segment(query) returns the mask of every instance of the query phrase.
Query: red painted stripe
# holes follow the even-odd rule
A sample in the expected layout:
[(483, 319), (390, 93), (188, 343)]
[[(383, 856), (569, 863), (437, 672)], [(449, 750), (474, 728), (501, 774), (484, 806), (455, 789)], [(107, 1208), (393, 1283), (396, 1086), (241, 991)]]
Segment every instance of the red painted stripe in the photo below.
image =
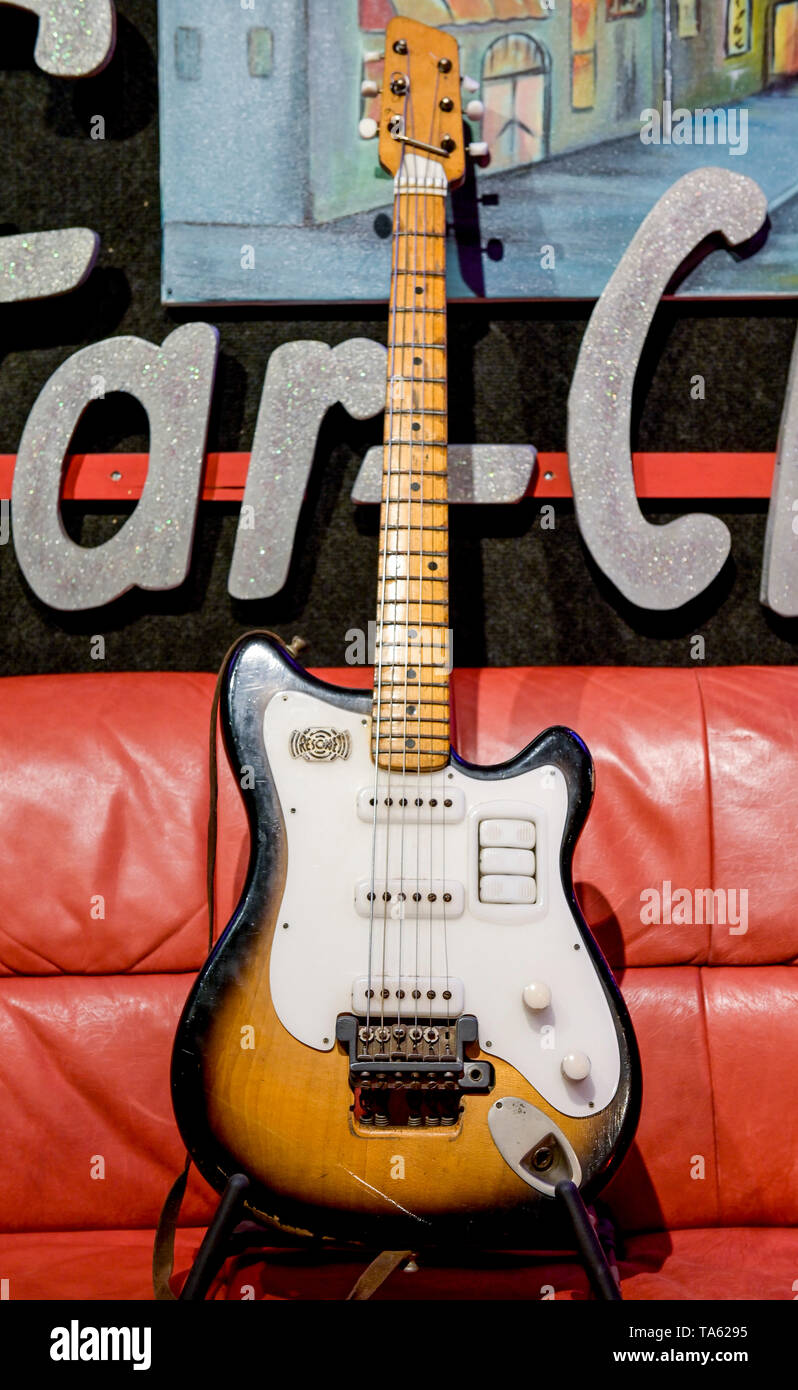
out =
[[(775, 459), (774, 453), (637, 453), (633, 457), (637, 493), (640, 498), (675, 499), (701, 498), (754, 499), (769, 498)], [(146, 476), (148, 455), (113, 453), (72, 455), (68, 461), (62, 495), (66, 500), (130, 502), (139, 499)], [(250, 455), (243, 453), (212, 453), (208, 455), (202, 494), (203, 500), (241, 502)], [(545, 501), (572, 497), (565, 453), (541, 452), (528, 495)], [(15, 455), (0, 455), (0, 498), (10, 498)]]

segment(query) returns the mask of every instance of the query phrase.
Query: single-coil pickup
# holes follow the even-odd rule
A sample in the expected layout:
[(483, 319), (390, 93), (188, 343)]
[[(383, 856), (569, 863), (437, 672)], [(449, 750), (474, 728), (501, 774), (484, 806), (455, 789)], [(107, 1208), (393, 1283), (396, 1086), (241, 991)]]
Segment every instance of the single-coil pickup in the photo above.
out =
[(392, 823), (403, 820), (412, 824), (419, 822), (423, 825), (463, 821), (465, 814), (465, 798), (462, 790), (454, 787), (434, 788), (428, 782), (423, 785), (400, 783), (362, 789), (357, 795), (357, 814), (362, 821), (372, 824), (376, 818), (379, 823), (390, 819)]
[(452, 918), (462, 915), (464, 910), (465, 892), (463, 883), (452, 880), (417, 880), (409, 875), (385, 880), (362, 880), (355, 884), (355, 903), (357, 914), (367, 918), (381, 918), (386, 914), (396, 920), (407, 918), (411, 919)]
[[(370, 980), (367, 976), (357, 978), (352, 985), (352, 1010), (357, 1015), (370, 1018), (374, 1027), (379, 1027), (381, 1018), (400, 1018), (411, 1028), (416, 1017), (420, 1018), (423, 1029), (425, 1019), (455, 1018), (464, 1012), (464, 985), (461, 979), (442, 976), (420, 976), (384, 977), (375, 973)], [(419, 1031), (418, 1040), (423, 1037)]]

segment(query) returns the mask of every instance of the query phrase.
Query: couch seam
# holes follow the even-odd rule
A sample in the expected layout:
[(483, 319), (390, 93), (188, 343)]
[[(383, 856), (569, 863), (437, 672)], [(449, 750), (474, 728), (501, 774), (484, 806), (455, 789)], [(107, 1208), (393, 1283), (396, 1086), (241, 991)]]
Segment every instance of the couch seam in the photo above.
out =
[[(716, 1194), (716, 1225), (721, 1226), (722, 1216), (717, 1123), (713, 1070), (707, 1013), (707, 1005), (704, 986), (704, 970), (712, 965), (713, 938), (712, 929), (713, 924), (709, 924), (709, 946), (706, 963), (699, 966), (699, 995), (710, 1085), (715, 1190)], [(715, 874), (715, 845), (711, 767), (706, 709), (700, 671), (694, 672), (701, 715), (701, 725), (705, 764), (705, 778), (707, 789), (709, 860), (709, 886), (714, 890)]]

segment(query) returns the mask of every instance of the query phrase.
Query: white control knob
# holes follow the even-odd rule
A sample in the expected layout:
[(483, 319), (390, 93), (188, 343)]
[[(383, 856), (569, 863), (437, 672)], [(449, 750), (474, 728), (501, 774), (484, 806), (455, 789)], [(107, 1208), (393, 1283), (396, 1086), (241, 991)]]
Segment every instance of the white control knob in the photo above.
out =
[(462, 83), (465, 90), (472, 93), (478, 91), (481, 83), (467, 74), (462, 75)]
[(489, 148), (487, 142), (473, 142), (468, 145), (467, 149), (468, 153), (472, 158), (477, 159), (483, 158), (487, 156), (489, 152)]
[(481, 100), (475, 99), (468, 102), (466, 109), (466, 114), (470, 120), (477, 122), (483, 119), (485, 111), (484, 103)]
[(359, 123), (358, 127), (360, 138), (366, 140), (373, 139), (378, 133), (378, 123), (371, 117), (364, 117)]
[(576, 1051), (566, 1054), (562, 1060), (561, 1069), (565, 1077), (576, 1082), (585, 1080), (590, 1073), (591, 1065), (589, 1057), (581, 1052)]
[(361, 95), (365, 98), (372, 98), (378, 96), (379, 92), (379, 88), (376, 81), (367, 79), (362, 82), (361, 87)]
[(551, 990), (547, 983), (540, 981), (533, 981), (523, 989), (523, 1003), (531, 1010), (536, 1011), (546, 1009), (551, 1001)]

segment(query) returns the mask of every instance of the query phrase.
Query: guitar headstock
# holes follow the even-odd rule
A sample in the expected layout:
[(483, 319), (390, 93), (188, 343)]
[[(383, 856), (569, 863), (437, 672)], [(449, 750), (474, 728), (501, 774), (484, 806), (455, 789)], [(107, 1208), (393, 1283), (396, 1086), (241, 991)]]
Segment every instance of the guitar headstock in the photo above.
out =
[[(386, 31), (385, 48), (380, 84), (375, 76), (363, 82), (362, 95), (371, 101), (371, 114), (361, 121), (360, 134), (366, 139), (379, 133), (379, 159), (386, 171), (395, 176), (399, 170), (404, 149), (415, 150), (441, 163), (449, 184), (454, 187), (464, 179), (466, 152), (479, 158), (488, 153), (484, 145), (465, 146), (463, 131), (463, 111), (458, 46), (455, 37), (442, 30), (411, 20), (399, 17), (391, 20)], [(467, 112), (472, 120), (481, 118), (481, 103), (471, 102)], [(375, 55), (369, 55), (368, 71), (375, 71)]]

